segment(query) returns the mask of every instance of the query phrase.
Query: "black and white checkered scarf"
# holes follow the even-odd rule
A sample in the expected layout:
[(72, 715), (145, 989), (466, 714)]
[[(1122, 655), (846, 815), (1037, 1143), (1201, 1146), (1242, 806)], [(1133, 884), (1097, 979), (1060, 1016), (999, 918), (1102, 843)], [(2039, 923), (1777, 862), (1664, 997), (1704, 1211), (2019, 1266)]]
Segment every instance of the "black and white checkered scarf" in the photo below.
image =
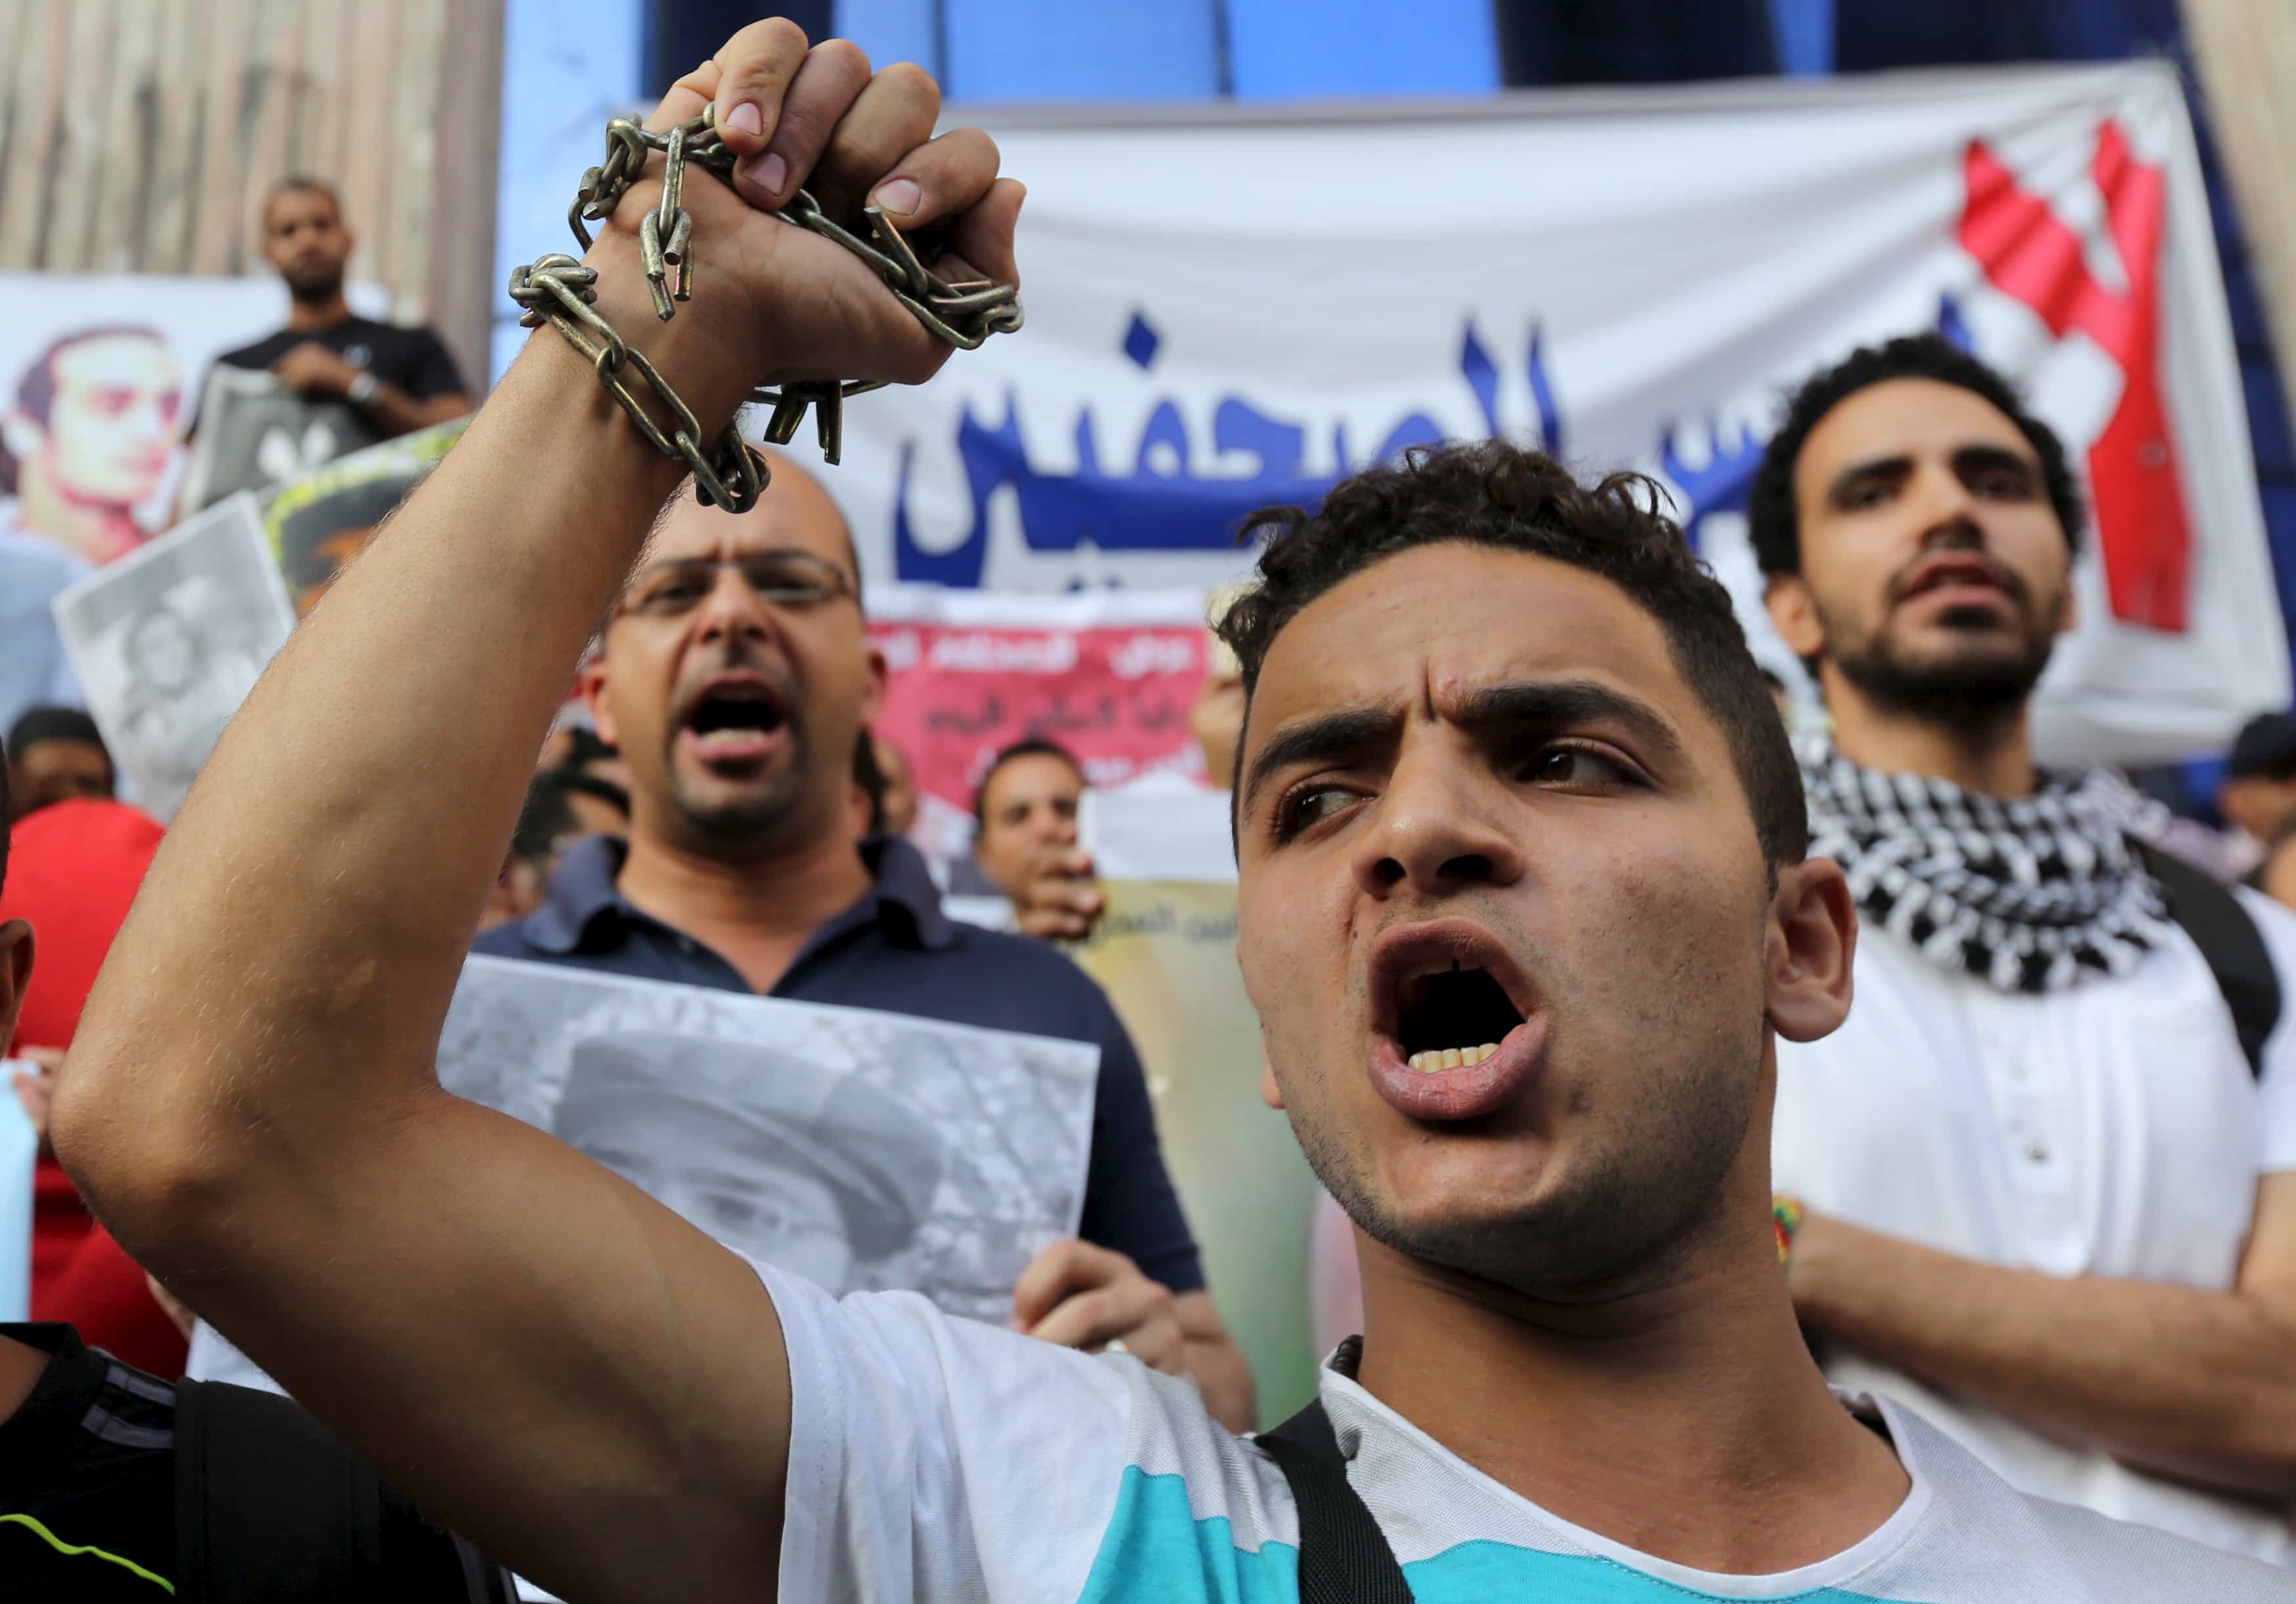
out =
[(2031, 796), (2006, 799), (1973, 793), (1944, 780), (1866, 769), (1820, 739), (1797, 743), (1811, 815), (1811, 855), (1831, 857), (1842, 865), (1862, 917), (1918, 947), (1931, 961), (2015, 993), (2058, 992), (2098, 976), (2125, 974), (2161, 941), (2170, 925), (2165, 898), (2128, 840), (2158, 832), (2162, 809), (2108, 769), (2045, 772)]

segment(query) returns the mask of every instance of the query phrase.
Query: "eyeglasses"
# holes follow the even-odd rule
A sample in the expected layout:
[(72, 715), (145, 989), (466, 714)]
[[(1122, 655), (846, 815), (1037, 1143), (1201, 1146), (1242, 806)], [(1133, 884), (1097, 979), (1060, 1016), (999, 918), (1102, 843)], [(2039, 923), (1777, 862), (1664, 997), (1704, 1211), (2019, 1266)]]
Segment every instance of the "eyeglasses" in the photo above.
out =
[(619, 604), (622, 612), (642, 617), (667, 618), (683, 615), (702, 603), (716, 586), (721, 569), (735, 569), (758, 601), (791, 611), (804, 610), (856, 593), (854, 582), (845, 570), (829, 561), (797, 550), (753, 552), (734, 559), (699, 558), (662, 562), (644, 569), (630, 583)]

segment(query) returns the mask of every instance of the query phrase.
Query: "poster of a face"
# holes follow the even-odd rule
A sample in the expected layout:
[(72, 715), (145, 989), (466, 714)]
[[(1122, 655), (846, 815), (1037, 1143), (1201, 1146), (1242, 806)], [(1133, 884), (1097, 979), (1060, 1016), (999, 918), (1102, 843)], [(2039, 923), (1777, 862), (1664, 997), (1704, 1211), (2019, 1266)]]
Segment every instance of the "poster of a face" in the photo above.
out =
[(243, 495), (221, 504), (63, 591), (53, 603), (56, 626), (114, 759), (140, 804), (161, 820), (172, 818), (215, 743), (267, 662), (291, 631), (294, 620), (251, 497)]
[(1003, 1320), (1018, 1275), (1046, 1244), (1073, 1233), (1079, 1220), (1099, 1060), (1095, 1046), (865, 1011), (769, 999), (482, 957), (469, 960), (447, 1019), (438, 1063), (446, 1088), (554, 1132), (727, 1246), (838, 1292), (916, 1289), (950, 1313)]
[(261, 493), (302, 477), (339, 458), (378, 444), (382, 437), (359, 409), (343, 399), (303, 397), (270, 372), (217, 365), (209, 371), (200, 396), (200, 427), (191, 447), (182, 501), (185, 511), (198, 511), (242, 489)]
[[(1096, 1046), (870, 1011), (621, 978), (511, 960), (475, 957), (467, 962), (439, 1044), (438, 1072), (446, 1089), (545, 1129), (602, 1163), (726, 1246), (838, 1293), (912, 1289), (952, 1314), (1003, 1322), (1020, 1273), (1049, 1242), (1075, 1234), (1080, 1218), (1098, 1072)], [(266, 1387), (269, 1379), (209, 1326), (194, 1336), (188, 1374)]]
[(219, 353), (263, 337), (283, 320), (284, 295), (275, 283), (259, 280), (0, 274), (0, 301), (9, 311), (0, 322), (0, 530), (48, 540), (91, 563), (109, 562), (133, 551), (168, 523), (182, 465), (192, 390)]

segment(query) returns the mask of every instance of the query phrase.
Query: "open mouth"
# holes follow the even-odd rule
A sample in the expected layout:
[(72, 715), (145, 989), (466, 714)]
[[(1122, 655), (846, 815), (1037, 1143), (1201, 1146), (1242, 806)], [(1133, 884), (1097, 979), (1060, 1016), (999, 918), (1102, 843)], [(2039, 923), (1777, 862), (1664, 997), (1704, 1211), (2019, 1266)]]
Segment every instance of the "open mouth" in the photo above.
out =
[(1393, 1042), (1398, 1060), (1412, 1071), (1430, 1075), (1478, 1064), (1496, 1052), (1512, 1032), (1525, 1022), (1529, 987), (1503, 945), (1474, 921), (1457, 918), (1392, 929), (1381, 938), (1374, 953), (1372, 982), (1375, 1030)]
[(706, 688), (686, 712), (684, 725), (701, 756), (754, 757), (787, 722), (782, 697), (772, 686), (761, 681), (725, 682)]
[(1497, 937), (1472, 920), (1456, 916), (1423, 923), (1391, 927), (1375, 941), (1370, 955), (1371, 1029), (1366, 1062), (1374, 1089), (1397, 1110), (1417, 1121), (1455, 1122), (1496, 1116), (1516, 1105), (1544, 1062), (1551, 1021), (1522, 969)]
[(1498, 1050), (1498, 1044), (1525, 1019), (1496, 979), (1485, 969), (1456, 962), (1449, 970), (1411, 976), (1398, 985), (1397, 1040), (1407, 1067), (1427, 1074), (1478, 1064)]

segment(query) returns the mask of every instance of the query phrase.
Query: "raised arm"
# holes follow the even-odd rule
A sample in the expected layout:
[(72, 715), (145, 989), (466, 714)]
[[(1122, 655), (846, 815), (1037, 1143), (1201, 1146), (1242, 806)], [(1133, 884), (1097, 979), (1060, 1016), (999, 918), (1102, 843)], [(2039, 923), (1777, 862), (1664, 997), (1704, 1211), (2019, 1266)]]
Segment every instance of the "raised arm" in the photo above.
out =
[[(771, 1597), (778, 1552), (790, 1405), (787, 1366), (772, 1305), (745, 1264), (613, 1176), (541, 1133), (442, 1093), (433, 1063), (447, 1002), (543, 737), (571, 669), (682, 471), (647, 446), (561, 335), (539, 331), (455, 452), (347, 573), (274, 665), (220, 744), (160, 854), (94, 994), (54, 1098), (54, 1144), (101, 1215), (135, 1256), (439, 1516), (570, 1600)], [(839, 246), (764, 216), (811, 175), (826, 204), (877, 195), (899, 224), (953, 218), (952, 250), (981, 275), (1009, 281), (1019, 186), (995, 179), (995, 148), (977, 132), (930, 141), (939, 92), (914, 67), (872, 75), (859, 51), (773, 21), (749, 28), (665, 99), (657, 127), (691, 118), (713, 101), (727, 144), (746, 159), (734, 189), (690, 171), (694, 296), (667, 325), (652, 317), (635, 233), (660, 185), (634, 189), (588, 260), (599, 271), (598, 308), (689, 403), (711, 441), (752, 384), (786, 373), (922, 381), (947, 352)]]

